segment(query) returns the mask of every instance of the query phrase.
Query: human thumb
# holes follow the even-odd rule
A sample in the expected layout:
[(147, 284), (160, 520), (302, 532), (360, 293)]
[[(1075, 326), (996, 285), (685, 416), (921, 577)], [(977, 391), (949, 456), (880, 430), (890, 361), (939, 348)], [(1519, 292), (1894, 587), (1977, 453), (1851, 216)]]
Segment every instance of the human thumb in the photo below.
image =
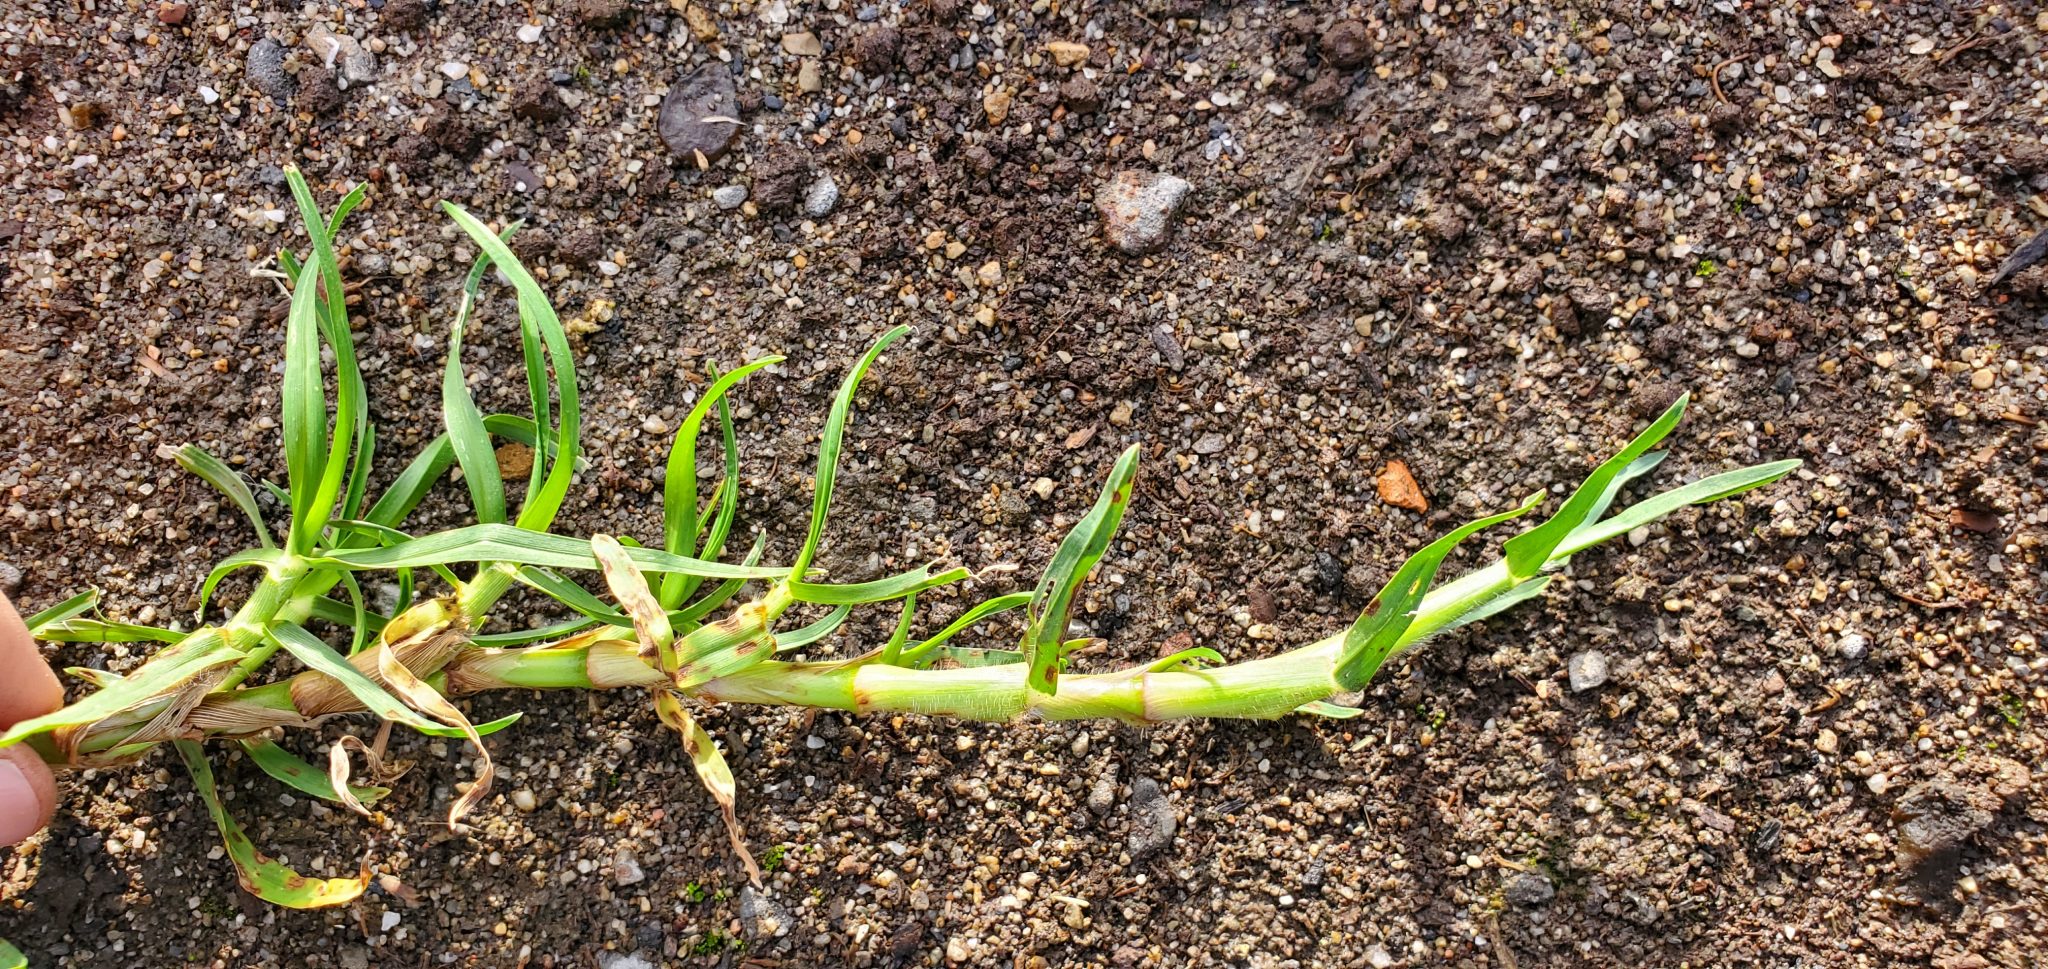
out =
[(24, 745), (0, 749), (0, 846), (17, 844), (43, 828), (50, 820), (56, 805), (56, 791), (53, 775), (34, 750)]

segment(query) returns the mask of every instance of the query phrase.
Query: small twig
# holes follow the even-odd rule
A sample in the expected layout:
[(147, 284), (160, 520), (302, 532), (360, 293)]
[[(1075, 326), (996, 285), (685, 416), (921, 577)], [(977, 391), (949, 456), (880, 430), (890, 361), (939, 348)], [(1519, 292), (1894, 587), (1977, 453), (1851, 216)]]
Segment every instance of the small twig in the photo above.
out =
[(1714, 94), (1719, 101), (1724, 104), (1731, 103), (1724, 93), (1719, 83), (1719, 75), (1726, 68), (1739, 62), (1743, 59), (1739, 56), (1725, 60), (1714, 66), (1710, 74), (1710, 83)]
[(1887, 586), (1886, 591), (1903, 600), (1927, 609), (1940, 610), (1961, 608), (1968, 603), (1958, 600), (1949, 600), (1937, 602), (1924, 599)]

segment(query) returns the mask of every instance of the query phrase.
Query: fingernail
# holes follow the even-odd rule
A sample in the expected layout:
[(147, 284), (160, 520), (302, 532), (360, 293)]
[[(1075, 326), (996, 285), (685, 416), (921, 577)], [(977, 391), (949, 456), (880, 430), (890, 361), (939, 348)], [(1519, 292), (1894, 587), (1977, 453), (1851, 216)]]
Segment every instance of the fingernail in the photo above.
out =
[(37, 789), (16, 763), (9, 759), (0, 757), (0, 845), (11, 845), (26, 839), (40, 828), (43, 809)]

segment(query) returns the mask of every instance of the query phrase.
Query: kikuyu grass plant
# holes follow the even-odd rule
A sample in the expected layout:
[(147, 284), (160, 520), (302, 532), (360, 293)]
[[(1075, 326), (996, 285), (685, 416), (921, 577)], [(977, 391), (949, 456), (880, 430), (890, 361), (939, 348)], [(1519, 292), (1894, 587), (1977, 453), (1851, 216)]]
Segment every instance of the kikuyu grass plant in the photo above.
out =
[[(334, 246), (344, 220), (365, 196), (360, 185), (325, 216), (296, 170), (286, 173), (311, 247), (277, 257), (289, 298), (281, 401), (286, 484), (254, 483), (195, 445), (171, 454), (246, 514), (257, 546), (224, 559), (200, 588), (200, 626), (187, 632), (104, 620), (90, 591), (31, 617), (32, 633), (47, 642), (159, 642), (163, 647), (127, 674), (72, 668), (94, 690), (61, 710), (8, 729), (0, 745), (28, 744), (60, 768), (131, 764), (168, 742), (189, 771), (247, 891), (280, 905), (302, 908), (344, 904), (366, 889), (370, 868), (344, 877), (305, 877), (258, 853), (217, 793), (205, 745), (237, 744), (254, 764), (294, 790), (366, 815), (386, 790), (378, 743), (343, 735), (319, 769), (279, 746), (278, 733), (361, 712), (426, 734), (463, 739), (474, 752), (475, 776), (447, 813), (458, 826), (489, 792), (494, 769), (484, 738), (518, 717), (474, 724), (452, 698), (490, 690), (645, 689), (719, 807), (736, 856), (758, 881), (735, 815), (736, 779), (695, 713), (705, 704), (757, 704), (988, 720), (1108, 718), (1140, 725), (1196, 717), (1360, 716), (1330, 698), (1363, 687), (1390, 658), (1426, 639), (1538, 596), (1573, 555), (1691, 505), (1717, 501), (1778, 480), (1799, 466), (1788, 460), (1714, 474), (1607, 514), (1625, 485), (1655, 468), (1687, 402), (1682, 398), (1577, 486), (1550, 517), (1505, 540), (1492, 564), (1438, 584), (1439, 565), (1468, 536), (1535, 511), (1545, 493), (1448, 532), (1405, 560), (1351, 627), (1276, 655), (1234, 663), (1207, 645), (1109, 673), (1069, 672), (1079, 641), (1067, 632), (1079, 588), (1109, 549), (1133, 492), (1139, 447), (1121, 453), (1094, 504), (1067, 532), (1034, 589), (989, 598), (920, 638), (918, 596), (968, 577), (967, 569), (923, 567), (865, 582), (836, 582), (813, 567), (825, 533), (845, 434), (863, 374), (908, 329), (895, 327), (874, 343), (844, 377), (823, 424), (808, 531), (790, 563), (764, 563), (762, 538), (734, 556), (741, 467), (728, 397), (748, 377), (782, 358), (764, 357), (713, 377), (677, 429), (667, 462), (659, 542), (551, 533), (579, 466), (581, 406), (569, 338), (544, 292), (506, 245), (517, 225), (497, 233), (452, 203), (442, 207), (480, 250), (453, 316), (442, 386), (444, 430), (371, 501), (369, 484), (378, 449)], [(493, 270), (514, 293), (530, 408), (526, 414), (484, 414), (470, 396), (460, 344)], [(894, 633), (881, 645), (845, 659), (803, 659), (803, 653), (863, 606), (894, 609)], [(476, 523), (425, 536), (403, 530), (410, 514), (452, 468), (459, 468)], [(491, 632), (485, 622), (502, 596), (521, 585), (554, 598), (576, 618), (540, 628)], [(986, 619), (1022, 609), (1022, 639), (1002, 649), (953, 645)], [(499, 441), (529, 446), (533, 461), (515, 511), (497, 459)], [(714, 413), (723, 449), (722, 479), (700, 495), (697, 445)], [(247, 569), (254, 586), (231, 613), (205, 621), (222, 577)], [(388, 572), (398, 591), (389, 616), (369, 607), (359, 575)], [(792, 629), (783, 620), (799, 603), (830, 608), (824, 619)], [(257, 495), (263, 489), (290, 513), (275, 532)], [(573, 571), (600, 573), (609, 600), (570, 580)], [(352, 758), (365, 761), (367, 783), (352, 783)], [(286, 676), (279, 653), (304, 669)]]

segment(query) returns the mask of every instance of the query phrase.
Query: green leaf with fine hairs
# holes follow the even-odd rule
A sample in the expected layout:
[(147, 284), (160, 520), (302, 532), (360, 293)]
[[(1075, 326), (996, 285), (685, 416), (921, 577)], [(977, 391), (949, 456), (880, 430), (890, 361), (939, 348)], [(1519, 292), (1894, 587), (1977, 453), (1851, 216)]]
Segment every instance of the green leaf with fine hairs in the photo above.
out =
[(1324, 701), (1312, 701), (1297, 708), (1295, 712), (1310, 715), (1342, 720), (1351, 719), (1364, 714), (1361, 708), (1340, 705)]
[(295, 554), (310, 550), (324, 523), (324, 516), (315, 522), (314, 506), (325, 470), (327, 421), (325, 395), (320, 363), (320, 340), (316, 291), (319, 281), (317, 264), (307, 264), (301, 272), (294, 288), (286, 324), (284, 379), (282, 389), (282, 434), (287, 465), (288, 491), (293, 515), (287, 544)]
[(834, 609), (820, 620), (786, 633), (779, 633), (775, 636), (777, 651), (783, 652), (800, 648), (817, 642), (838, 629), (850, 615), (852, 607), (843, 605)]
[(1568, 536), (1556, 554), (1568, 555), (1609, 540), (1662, 518), (1686, 506), (1707, 504), (1737, 495), (1778, 481), (1802, 466), (1802, 461), (1792, 459), (1744, 468), (1706, 477), (1631, 505), (1611, 518), (1584, 526)]
[(796, 601), (828, 605), (854, 605), (893, 600), (967, 578), (972, 574), (964, 568), (955, 568), (933, 575), (927, 566), (878, 580), (840, 585), (791, 581), (786, 584)]
[[(905, 650), (899, 658), (898, 665), (915, 668), (925, 665), (949, 640), (987, 617), (1027, 605), (1033, 598), (1032, 593), (1014, 593), (986, 600), (976, 605), (949, 624), (937, 634)], [(1021, 652), (1017, 654), (1021, 660)]]
[(187, 633), (152, 626), (104, 621), (86, 618), (73, 618), (62, 622), (44, 625), (39, 632), (31, 633), (38, 639), (48, 642), (91, 643), (122, 643), (145, 642), (176, 643), (186, 637)]
[(25, 624), (33, 638), (43, 638), (40, 630), (81, 616), (97, 607), (100, 595), (98, 589), (89, 589), (26, 618)]
[(1445, 632), (1485, 620), (1523, 602), (1540, 596), (1547, 588), (1554, 576), (1542, 575), (1535, 578), (1526, 580), (1480, 603), (1446, 623), (1438, 631)]
[(1559, 510), (1544, 522), (1506, 541), (1503, 550), (1510, 576), (1517, 580), (1535, 577), (1550, 561), (1553, 554), (1568, 537), (1598, 514), (1603, 500), (1612, 500), (1609, 490), (1613, 482), (1668, 435), (1681, 420), (1690, 395), (1681, 395), (1660, 417), (1638, 435), (1620, 452), (1598, 466), (1578, 487)]
[(308, 878), (258, 853), (242, 828), (227, 812), (222, 803), (210, 768), (198, 742), (177, 739), (174, 744), (201, 797), (218, 828), (243, 889), (263, 900), (289, 908), (300, 909), (322, 908), (343, 905), (360, 896), (372, 878), (366, 865), (355, 878)]
[(0, 738), (0, 747), (10, 746), (30, 736), (61, 728), (90, 724), (140, 707), (152, 700), (177, 691), (216, 668), (237, 663), (247, 655), (225, 642), (217, 628), (205, 627), (151, 656), (149, 661), (115, 683), (54, 712), (14, 724)]
[[(664, 547), (673, 554), (698, 555), (697, 541), (700, 531), (696, 458), (696, 443), (703, 421), (714, 407), (725, 408), (727, 393), (752, 373), (783, 360), (781, 356), (771, 356), (750, 363), (716, 378), (689, 412), (675, 434), (666, 464), (663, 498)], [(696, 584), (687, 576), (672, 574), (664, 577), (660, 589), (660, 600), (664, 608), (675, 609), (693, 592)], [(736, 476), (736, 461), (729, 461), (729, 477)], [(721, 489), (736, 501), (735, 488)]]
[(0, 969), (29, 969), (29, 962), (20, 950), (4, 939), (0, 939)]
[(187, 444), (171, 452), (174, 459), (179, 465), (221, 491), (245, 516), (255, 528), (262, 546), (274, 548), (276, 544), (264, 520), (254, 494), (243, 476), (219, 459), (195, 444)]
[(828, 513), (846, 428), (860, 381), (883, 351), (894, 342), (912, 331), (909, 326), (897, 326), (884, 334), (867, 350), (845, 377), (831, 405), (821, 439), (814, 489), (814, 504), (806, 539), (788, 576), (793, 580), (801, 580), (805, 575), (817, 552)]
[(1025, 681), (1032, 690), (1050, 695), (1057, 692), (1057, 678), (1060, 672), (1060, 648), (1065, 639), (1076, 592), (1108, 548), (1127, 509), (1135, 477), (1140, 448), (1133, 444), (1119, 457), (1091, 510), (1068, 532), (1040, 580), (1028, 605), (1027, 627), (1020, 649), (1029, 659), (1030, 670)]
[(949, 661), (959, 668), (974, 668), (1023, 664), (1025, 660), (1024, 653), (1014, 650), (973, 648), (948, 646), (937, 646), (920, 654), (914, 664), (906, 663), (910, 668), (926, 669), (940, 661)]
[[(382, 549), (338, 549), (308, 560), (317, 567), (372, 570), (484, 561), (563, 568), (593, 570), (598, 567), (587, 540), (521, 529), (505, 524), (478, 524), (413, 539)], [(785, 574), (783, 569), (739, 566), (684, 557), (654, 549), (628, 549), (630, 559), (643, 570), (657, 572), (684, 572), (712, 578), (772, 578)]]
[(531, 491), (515, 523), (522, 529), (545, 531), (566, 498), (580, 451), (580, 405), (572, 352), (566, 332), (542, 289), (503, 241), (478, 220), (453, 203), (443, 202), (442, 207), (514, 286), (521, 317), (537, 329), (554, 368), (559, 402), (559, 423), (554, 447), (555, 458), (540, 488)]
[[(341, 801), (326, 771), (317, 769), (270, 741), (244, 739), (239, 742), (253, 762), (266, 773), (300, 792), (331, 802)], [(350, 785), (350, 791), (363, 805), (371, 804), (389, 794), (390, 788), (378, 786), (362, 786)]]
[(1414, 621), (1417, 607), (1431, 586), (1444, 558), (1464, 539), (1485, 528), (1524, 515), (1539, 504), (1544, 496), (1539, 490), (1514, 509), (1463, 525), (1412, 555), (1388, 581), (1347, 633), (1335, 671), (1336, 681), (1348, 690), (1361, 688), (1391, 654)]

